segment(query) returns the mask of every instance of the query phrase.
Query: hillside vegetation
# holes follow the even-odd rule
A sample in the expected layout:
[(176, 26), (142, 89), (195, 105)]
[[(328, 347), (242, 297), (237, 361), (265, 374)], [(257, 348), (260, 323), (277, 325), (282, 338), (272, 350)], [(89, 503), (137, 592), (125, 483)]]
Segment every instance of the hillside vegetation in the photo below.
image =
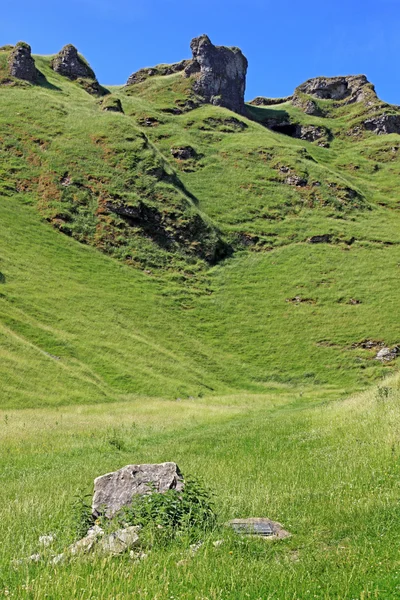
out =
[[(103, 88), (94, 77), (72, 80), (52, 70), (52, 57), (34, 56), (38, 79), (32, 84), (9, 75), (10, 47), (0, 48), (0, 388), (1, 502), (0, 597), (99, 600), (137, 598), (215, 599), (398, 598), (399, 476), (397, 347), (400, 342), (398, 303), (400, 288), (400, 136), (395, 133), (380, 135), (365, 127), (365, 121), (400, 112), (377, 99), (368, 83), (365, 103), (313, 98), (314, 115), (306, 114), (307, 94), (296, 92), (296, 99), (258, 99), (241, 114), (203, 102), (193, 87), (193, 75), (184, 77), (176, 65), (140, 71), (130, 86)], [(267, 516), (281, 522), (294, 535), (280, 544), (238, 539), (221, 529), (210, 535), (196, 555), (190, 553), (186, 539), (151, 551), (147, 560), (89, 558), (60, 565), (11, 562), (37, 551), (38, 536), (54, 530), (58, 551), (73, 541), (72, 495), (90, 492), (93, 478), (128, 463), (176, 461), (185, 473), (198, 475), (214, 490), (220, 523), (238, 516)], [(384, 346), (395, 352), (389, 361), (375, 358)]]

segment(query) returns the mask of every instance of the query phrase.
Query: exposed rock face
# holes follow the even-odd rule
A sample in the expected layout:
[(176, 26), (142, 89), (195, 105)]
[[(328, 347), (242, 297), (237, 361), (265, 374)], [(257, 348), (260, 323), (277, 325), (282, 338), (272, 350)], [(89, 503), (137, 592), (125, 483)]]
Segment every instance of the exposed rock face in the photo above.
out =
[(96, 79), (95, 75), (91, 68), (85, 63), (79, 55), (77, 49), (72, 44), (68, 44), (62, 48), (62, 50), (53, 58), (51, 65), (54, 71), (72, 80), (75, 80), (79, 78)]
[(395, 115), (383, 115), (369, 119), (364, 122), (364, 126), (366, 130), (371, 131), (379, 135), (386, 134), (400, 134), (400, 114)]
[(196, 157), (196, 152), (193, 147), (189, 146), (182, 146), (178, 147), (172, 147), (171, 150), (171, 155), (178, 160), (188, 160)]
[(142, 82), (150, 77), (157, 76), (165, 76), (180, 72), (187, 68), (191, 62), (190, 60), (184, 60), (179, 62), (168, 65), (158, 65), (154, 67), (140, 69), (140, 70), (132, 74), (128, 79), (126, 84), (127, 86)]
[(186, 77), (196, 74), (196, 80), (193, 90), (207, 102), (215, 105), (222, 106), (241, 114), (245, 113), (244, 97), (248, 62), (239, 48), (218, 47), (213, 45), (206, 34), (192, 40), (191, 45), (193, 56), (193, 61), (185, 70)]
[(399, 356), (400, 354), (400, 347), (398, 346), (393, 347), (395, 348), (384, 347), (378, 352), (376, 356), (376, 360), (379, 360), (383, 362), (388, 362), (393, 360)]
[(31, 55), (31, 47), (27, 44), (23, 42), (18, 42), (17, 44), (10, 54), (9, 63), (9, 67), (10, 75), (16, 78), (24, 80), (33, 83), (37, 80), (37, 72), (34, 60)]
[(314, 78), (307, 81), (298, 87), (295, 91), (310, 95), (320, 99), (326, 99), (339, 101), (346, 100), (350, 103), (364, 101), (367, 97), (372, 95), (377, 98), (374, 88), (363, 74), (355, 76), (323, 77)]
[(331, 138), (331, 132), (326, 128), (322, 126), (310, 125), (301, 125), (297, 123), (293, 123), (288, 120), (284, 120), (272, 117), (263, 121), (263, 125), (276, 132), (296, 138), (311, 142), (318, 142), (318, 145), (325, 147), (329, 147), (329, 141)]
[(154, 492), (162, 493), (171, 489), (182, 490), (184, 486), (183, 479), (179, 469), (175, 463), (167, 462), (168, 463), (156, 464), (129, 465), (117, 471), (96, 478), (94, 482), (94, 493), (92, 505), (92, 512), (95, 517), (99, 516), (104, 509), (106, 517), (111, 518), (122, 508), (131, 504), (133, 497), (138, 494), (142, 495)]
[(314, 244), (317, 243), (330, 243), (332, 240), (332, 234), (323, 234), (321, 235), (315, 235), (310, 237), (307, 241)]

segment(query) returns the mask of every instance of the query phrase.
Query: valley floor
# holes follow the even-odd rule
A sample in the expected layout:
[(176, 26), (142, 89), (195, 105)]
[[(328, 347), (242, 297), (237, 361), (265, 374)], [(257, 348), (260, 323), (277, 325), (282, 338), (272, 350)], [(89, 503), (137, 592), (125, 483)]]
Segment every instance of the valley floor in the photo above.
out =
[[(396, 598), (400, 597), (399, 562), (400, 527), (399, 522), (400, 396), (399, 378), (390, 378), (371, 390), (345, 399), (335, 399), (335, 392), (304, 388), (302, 393), (281, 387), (265, 395), (236, 395), (176, 401), (134, 398), (121, 403), (20, 410), (0, 411), (0, 597), (37, 600), (45, 599), (120, 600), (129, 598), (193, 600), (198, 599), (337, 599)], [(135, 563), (130, 557), (74, 559), (58, 566), (47, 562), (15, 564), (11, 562), (40, 551), (39, 535), (55, 533), (54, 552), (61, 552), (74, 538), (72, 503), (76, 493), (91, 493), (93, 477), (133, 462), (176, 461), (184, 472), (199, 477), (215, 492), (215, 503), (221, 524), (231, 517), (264, 516), (280, 521), (292, 534), (291, 539), (275, 542), (235, 537), (222, 527), (206, 538), (197, 553), (191, 553), (187, 539), (149, 549), (147, 559)], [(222, 545), (213, 546), (215, 540), (224, 540)]]

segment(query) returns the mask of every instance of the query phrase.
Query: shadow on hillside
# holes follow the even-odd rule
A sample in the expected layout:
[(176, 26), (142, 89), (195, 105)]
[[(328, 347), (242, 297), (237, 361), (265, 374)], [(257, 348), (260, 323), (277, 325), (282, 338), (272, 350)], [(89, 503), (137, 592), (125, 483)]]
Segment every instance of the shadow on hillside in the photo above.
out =
[(274, 119), (278, 122), (290, 121), (290, 117), (289, 113), (284, 109), (278, 109), (246, 105), (247, 115), (251, 120), (261, 123), (261, 124), (270, 119)]
[(45, 76), (42, 72), (38, 70), (38, 74), (37, 81), (36, 85), (37, 85), (44, 88), (55, 91), (61, 91), (61, 88), (60, 88), (49, 82)]
[(0, 284), (4, 284), (6, 281), (6, 279), (3, 273), (0, 272)]

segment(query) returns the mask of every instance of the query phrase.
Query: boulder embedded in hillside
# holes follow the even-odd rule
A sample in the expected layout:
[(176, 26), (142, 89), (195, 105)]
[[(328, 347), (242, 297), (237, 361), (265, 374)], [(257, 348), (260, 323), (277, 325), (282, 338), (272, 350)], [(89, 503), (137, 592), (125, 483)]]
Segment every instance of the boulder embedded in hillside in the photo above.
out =
[(196, 157), (196, 152), (193, 147), (189, 146), (181, 146), (177, 147), (171, 147), (171, 154), (175, 159), (180, 160), (188, 160)]
[(24, 80), (32, 83), (36, 82), (38, 75), (34, 60), (31, 54), (31, 49), (30, 45), (23, 42), (18, 42), (11, 52), (9, 58), (9, 69), (10, 75), (18, 79)]
[(400, 354), (400, 346), (396, 346), (392, 348), (388, 347), (383, 347), (377, 354), (375, 358), (383, 362), (388, 362), (393, 360), (397, 358)]
[(338, 101), (347, 100), (348, 103), (359, 102), (369, 99), (377, 99), (376, 93), (374, 87), (363, 74), (354, 76), (322, 77), (313, 78), (298, 86), (296, 92), (310, 95), (320, 99), (334, 100)]
[(314, 235), (307, 239), (308, 243), (314, 243), (312, 244), (319, 243), (330, 243), (332, 240), (332, 234), (324, 234), (320, 235)]
[(400, 114), (392, 114), (390, 115), (382, 115), (369, 119), (364, 122), (364, 126), (366, 130), (370, 131), (378, 135), (387, 134), (400, 134)]
[(273, 521), (267, 518), (247, 518), (245, 519), (237, 519), (231, 520), (228, 524), (235, 532), (241, 535), (262, 537), (272, 539), (285, 539), (291, 535), (288, 531), (284, 530), (281, 524)]
[(304, 97), (300, 95), (294, 95), (292, 99), (292, 103), (295, 107), (300, 109), (306, 114), (312, 116), (322, 116), (322, 112), (317, 103), (313, 100), (309, 98)]
[(137, 495), (144, 495), (152, 493), (162, 493), (172, 489), (179, 491), (183, 489), (184, 485), (181, 473), (177, 465), (171, 461), (166, 463), (156, 464), (128, 465), (117, 471), (96, 478), (94, 482), (94, 493), (92, 505), (92, 511), (94, 518), (104, 513), (107, 518), (112, 518), (118, 511), (132, 503), (132, 499)]
[(72, 80), (75, 80), (80, 78), (97, 80), (93, 71), (90, 67), (80, 56), (75, 46), (68, 44), (62, 48), (62, 50), (52, 59), (51, 66), (54, 71)]
[(214, 46), (207, 35), (203, 35), (192, 40), (191, 45), (193, 60), (185, 69), (185, 76), (195, 76), (194, 90), (205, 102), (224, 107), (240, 114), (245, 114), (244, 95), (245, 91), (248, 62), (241, 50), (235, 47)]

